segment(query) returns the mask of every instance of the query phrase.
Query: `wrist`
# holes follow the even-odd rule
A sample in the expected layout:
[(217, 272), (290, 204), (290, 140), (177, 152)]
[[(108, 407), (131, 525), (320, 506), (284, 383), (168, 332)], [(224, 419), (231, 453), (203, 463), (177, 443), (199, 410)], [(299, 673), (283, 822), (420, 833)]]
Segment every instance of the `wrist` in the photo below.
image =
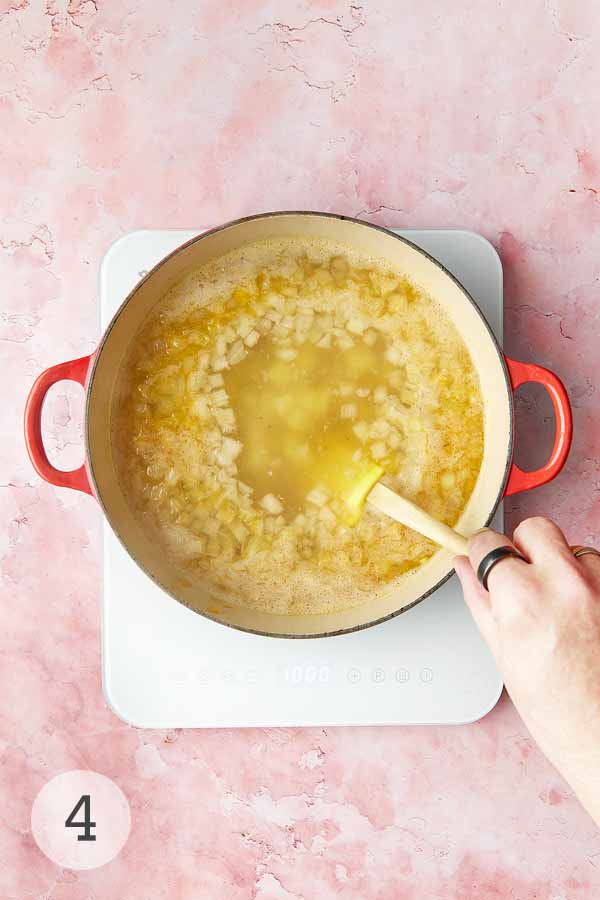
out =
[(570, 753), (561, 754), (561, 758), (556, 760), (555, 765), (561, 774), (573, 790), (580, 802), (596, 822), (600, 826), (600, 736), (590, 739), (590, 735), (586, 735), (578, 743), (577, 748), (572, 749)]

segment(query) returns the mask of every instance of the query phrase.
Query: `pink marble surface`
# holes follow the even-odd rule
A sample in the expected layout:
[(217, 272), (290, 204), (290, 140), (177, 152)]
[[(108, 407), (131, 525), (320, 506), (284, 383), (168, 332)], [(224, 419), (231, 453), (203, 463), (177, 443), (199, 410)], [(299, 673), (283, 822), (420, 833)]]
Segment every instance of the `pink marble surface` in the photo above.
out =
[[(506, 270), (506, 345), (511, 354), (550, 365), (565, 379), (574, 403), (576, 439), (566, 473), (555, 484), (510, 502), (511, 521), (540, 510), (555, 515), (575, 541), (600, 540), (600, 426), (597, 414), (600, 196), (598, 13), (594, 0), (507, 2), (377, 0), (370, 3), (292, 0), (120, 0), (0, 0), (0, 217), (2, 396), (0, 423), (2, 597), (0, 675), (0, 896), (4, 900), (328, 900), (567, 900), (600, 896), (600, 836), (563, 782), (538, 753), (508, 699), (481, 723), (459, 728), (143, 732), (125, 726), (107, 709), (101, 692), (99, 658), (99, 515), (91, 499), (41, 484), (27, 461), (21, 436), (23, 402), (34, 376), (48, 364), (90, 352), (98, 339), (97, 274), (100, 256), (119, 233), (142, 226), (200, 227), (264, 209), (309, 208), (340, 211), (394, 226), (462, 226), (483, 232), (500, 249)], [(41, 855), (28, 832), (31, 803), (38, 789), (56, 772), (86, 766), (115, 778), (130, 799), (135, 827), (119, 859), (93, 873), (64, 872)], [(46, 431), (53, 458), (69, 468), (81, 457), (82, 412), (79, 391), (59, 386), (45, 410)], [(536, 411), (531, 396), (520, 401), (520, 423), (530, 435), (544, 427), (545, 406)], [(524, 436), (525, 455), (535, 454), (534, 438)]]

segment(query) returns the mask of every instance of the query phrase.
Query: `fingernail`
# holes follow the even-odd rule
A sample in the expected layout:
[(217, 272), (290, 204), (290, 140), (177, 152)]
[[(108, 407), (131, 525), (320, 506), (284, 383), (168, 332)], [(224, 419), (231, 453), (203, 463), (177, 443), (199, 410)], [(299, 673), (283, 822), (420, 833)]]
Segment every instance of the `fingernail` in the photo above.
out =
[(478, 535), (488, 531), (490, 529), (487, 527), (482, 527), (473, 532), (472, 538)]

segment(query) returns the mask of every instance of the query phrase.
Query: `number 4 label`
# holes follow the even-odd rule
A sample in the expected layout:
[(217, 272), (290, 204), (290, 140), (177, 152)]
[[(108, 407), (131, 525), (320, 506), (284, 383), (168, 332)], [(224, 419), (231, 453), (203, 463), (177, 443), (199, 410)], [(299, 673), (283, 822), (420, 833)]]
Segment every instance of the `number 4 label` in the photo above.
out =
[[(83, 834), (77, 836), (77, 841), (96, 841), (96, 836), (91, 833), (91, 829), (96, 827), (97, 822), (91, 821), (90, 794), (83, 794), (65, 821), (65, 827), (69, 828), (84, 828)], [(76, 821), (75, 817), (83, 806), (83, 821)]]
[(52, 861), (63, 868), (77, 870), (90, 870), (105, 865), (118, 855), (128, 839), (131, 827), (131, 814), (127, 798), (118, 785), (105, 775), (89, 770), (71, 770), (55, 776), (42, 787), (34, 801), (31, 813), (31, 832), (41, 851)]

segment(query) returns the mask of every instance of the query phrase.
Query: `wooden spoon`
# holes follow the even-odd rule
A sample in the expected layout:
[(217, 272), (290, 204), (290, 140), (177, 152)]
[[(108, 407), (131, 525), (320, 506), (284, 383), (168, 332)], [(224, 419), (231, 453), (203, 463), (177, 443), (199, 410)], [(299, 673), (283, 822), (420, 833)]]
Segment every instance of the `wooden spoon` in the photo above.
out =
[(366, 500), (378, 510), (423, 535), (457, 555), (468, 555), (468, 541), (463, 535), (435, 518), (417, 505), (386, 487), (379, 480), (384, 473), (383, 468), (370, 462), (353, 481), (351, 487), (342, 491), (342, 497), (348, 509), (349, 519), (353, 525), (359, 518)]

